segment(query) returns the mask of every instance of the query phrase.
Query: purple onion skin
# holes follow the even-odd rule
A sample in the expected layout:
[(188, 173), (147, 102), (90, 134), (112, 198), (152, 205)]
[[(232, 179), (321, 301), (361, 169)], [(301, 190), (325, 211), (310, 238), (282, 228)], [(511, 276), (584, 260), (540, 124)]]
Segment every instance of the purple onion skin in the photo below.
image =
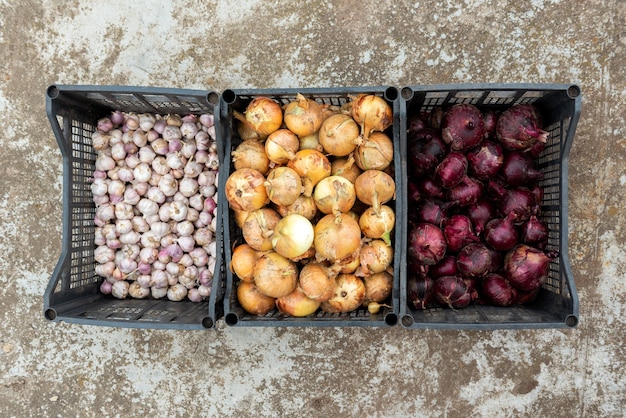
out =
[(419, 189), (415, 183), (410, 181), (407, 185), (407, 190), (408, 198), (410, 202), (417, 202), (421, 199), (421, 195), (420, 194)]
[(511, 107), (503, 112), (498, 119), (496, 126), (496, 137), (502, 144), (504, 148), (510, 151), (525, 151), (529, 150), (538, 142), (546, 143), (549, 133), (541, 129), (542, 125), (541, 119), (538, 112), (532, 105), (526, 104), (519, 104)]
[(505, 216), (512, 212), (517, 216), (516, 223), (520, 224), (526, 221), (530, 218), (531, 214), (535, 214), (539, 211), (539, 207), (535, 199), (535, 195), (528, 188), (518, 187), (511, 189), (507, 189), (501, 185), (494, 181), (489, 181), (488, 186), (489, 191), (494, 195), (498, 203), (498, 209), (501, 215)]
[(461, 275), (469, 277), (482, 277), (488, 273), (493, 271), (494, 265), (494, 257), (497, 257), (497, 252), (489, 248), (481, 242), (466, 245), (461, 249), (457, 255), (457, 267)]
[(509, 186), (528, 186), (532, 185), (539, 180), (543, 178), (543, 173), (535, 169), (532, 160), (527, 154), (514, 151), (508, 153), (504, 158), (502, 166), (501, 174)]
[(483, 118), (481, 111), (475, 106), (470, 104), (456, 104), (449, 108), (444, 114), (441, 124), (442, 138), (449, 146), (452, 151), (465, 151), (476, 146), (482, 141), (485, 136), (485, 130)]
[(549, 264), (551, 259), (554, 254), (550, 254), (550, 257), (542, 250), (523, 244), (518, 244), (505, 255), (504, 266), (505, 276), (516, 289), (523, 291), (531, 291), (541, 287), (547, 278), (549, 271)]
[(514, 247), (518, 242), (519, 236), (514, 224), (514, 221), (517, 217), (513, 211), (504, 218), (496, 218), (489, 221), (485, 226), (484, 235), (483, 237), (489, 246), (498, 251), (506, 251)]
[(443, 258), (446, 252), (447, 246), (443, 232), (439, 227), (429, 223), (421, 223), (409, 230), (407, 255), (410, 259), (429, 266), (437, 263)]
[(484, 180), (490, 179), (499, 173), (504, 161), (504, 154), (500, 145), (492, 140), (485, 140), (477, 147), (471, 150), (467, 155), (469, 171), (471, 175), (479, 179)]
[(434, 296), (433, 291), (434, 281), (431, 277), (410, 276), (407, 280), (407, 302), (416, 309), (423, 310), (432, 303)]
[(496, 211), (495, 207), (491, 201), (483, 199), (475, 203), (466, 207), (464, 212), (466, 215), (472, 222), (474, 230), (477, 236), (481, 235), (487, 222), (496, 216)]
[(437, 181), (445, 188), (450, 188), (455, 186), (460, 183), (467, 173), (468, 161), (465, 155), (459, 152), (452, 151), (446, 155), (436, 168), (434, 176)]
[(513, 305), (516, 301), (517, 295), (517, 290), (511, 286), (504, 276), (496, 273), (490, 273), (483, 278), (481, 286), (481, 293), (490, 304), (504, 307)]
[(436, 264), (430, 267), (428, 272), (429, 276), (435, 279), (445, 276), (454, 276), (460, 274), (456, 264), (456, 257), (452, 255), (446, 255)]
[(535, 215), (531, 215), (529, 219), (521, 228), (521, 241), (525, 244), (536, 247), (543, 250), (547, 246), (548, 240), (548, 229), (546, 224), (538, 219)]
[(534, 185), (534, 186), (530, 188), (530, 190), (534, 197), (535, 201), (538, 205), (540, 205), (543, 199), (544, 193), (544, 191), (542, 187), (538, 185)]
[(423, 200), (421, 204), (417, 210), (416, 216), (419, 221), (436, 225), (442, 225), (442, 222), (448, 217), (447, 213), (449, 205), (444, 203), (429, 199), (427, 200)]
[(518, 305), (527, 305), (533, 303), (537, 298), (542, 288), (538, 288), (527, 292), (518, 290), (516, 295), (515, 304)]
[(484, 110), (483, 113), (483, 119), (485, 131), (485, 138), (495, 138), (497, 120), (498, 116), (495, 111), (491, 110)]
[(480, 304), (484, 304), (484, 300), (483, 300), (479, 291), (480, 287), (481, 279), (468, 277), (462, 277), (468, 289), (468, 293), (470, 294), (471, 300), (473, 303)]
[(468, 176), (465, 176), (459, 184), (450, 189), (448, 189), (446, 195), (448, 200), (459, 206), (467, 206), (475, 204), (482, 196), (483, 192), (483, 186), (479, 181), (475, 180)]
[(408, 118), (407, 123), (407, 129), (409, 136), (414, 132), (418, 131), (425, 128), (427, 126), (426, 123), (419, 112), (416, 112), (411, 114)]
[(448, 251), (453, 252), (457, 252), (464, 246), (470, 243), (476, 242), (480, 239), (474, 234), (472, 224), (469, 218), (463, 215), (457, 215), (453, 215), (445, 221), (443, 231), (446, 238)]
[(452, 309), (459, 309), (468, 306), (471, 301), (471, 295), (465, 282), (460, 276), (443, 276), (434, 281), (434, 296), (436, 301), (442, 305), (450, 307)]
[(429, 128), (425, 128), (408, 134), (408, 160), (412, 163), (411, 170), (412, 175), (418, 177), (433, 173), (435, 168), (448, 152), (445, 144), (437, 131)]
[(418, 189), (421, 195), (430, 198), (441, 198), (444, 196), (444, 192), (442, 186), (437, 182), (431, 178), (428, 177), (423, 179), (417, 183)]

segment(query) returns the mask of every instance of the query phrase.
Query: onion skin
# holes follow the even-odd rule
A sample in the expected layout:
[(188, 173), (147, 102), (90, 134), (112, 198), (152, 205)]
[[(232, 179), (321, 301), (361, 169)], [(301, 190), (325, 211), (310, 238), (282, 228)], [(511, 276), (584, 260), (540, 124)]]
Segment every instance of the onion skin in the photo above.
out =
[(288, 206), (294, 203), (301, 194), (303, 187), (300, 176), (291, 168), (284, 166), (280, 166), (274, 168), (270, 171), (264, 184), (269, 200), (277, 205), (284, 206)]
[(335, 287), (333, 297), (327, 301), (322, 303), (321, 306), (322, 310), (329, 313), (340, 313), (349, 312), (358, 308), (363, 302), (365, 298), (365, 286), (362, 280), (353, 274), (339, 274), (335, 280)]
[(352, 102), (352, 116), (357, 123), (361, 126), (361, 135), (364, 139), (368, 139), (371, 132), (376, 131), (382, 132), (392, 125), (393, 121), (393, 113), (390, 105), (381, 97), (373, 95), (359, 94)]
[(270, 251), (259, 258), (254, 270), (254, 283), (258, 289), (265, 295), (273, 298), (277, 298), (285, 296), (292, 292), (296, 288), (297, 284), (298, 271), (295, 263), (275, 252)]
[(367, 140), (357, 146), (354, 156), (357, 166), (363, 170), (375, 169), (379, 170), (383, 170), (390, 166), (394, 156), (393, 142), (384, 132), (372, 132)]
[(296, 99), (285, 106), (283, 118), (285, 124), (288, 129), (299, 137), (303, 137), (314, 134), (319, 130), (323, 120), (323, 107), (314, 100), (305, 98), (302, 94), (297, 94)]
[(270, 134), (265, 141), (265, 145), (264, 147), (267, 158), (272, 162), (280, 165), (285, 164), (295, 157), (295, 155), (299, 149), (300, 143), (299, 139), (294, 133), (287, 129), (278, 129)]
[(233, 250), (230, 263), (230, 269), (232, 273), (236, 274), (237, 277), (244, 281), (253, 282), (253, 277), (254, 267), (259, 256), (259, 254), (247, 244), (240, 244)]
[(361, 232), (357, 221), (349, 215), (341, 213), (338, 217), (332, 214), (326, 215), (318, 221), (314, 228), (315, 237), (314, 242), (317, 261), (329, 260), (332, 264), (348, 257), (357, 251), (361, 245)]
[(314, 190), (313, 197), (316, 205), (321, 213), (328, 214), (333, 214), (337, 215), (349, 212), (352, 208), (356, 200), (356, 194), (354, 184), (344, 177), (340, 176), (329, 176), (319, 181)]
[(283, 114), (279, 104), (273, 100), (267, 97), (260, 96), (253, 99), (248, 105), (243, 118), (239, 113), (234, 113), (235, 117), (244, 123), (248, 124), (261, 137), (265, 137), (280, 128), (283, 121)]
[(303, 194), (308, 197), (312, 196), (313, 190), (319, 181), (326, 177), (330, 176), (331, 170), (331, 166), (330, 162), (326, 156), (317, 150), (308, 149), (306, 150), (301, 150), (296, 153), (293, 159), (288, 162), (288, 166), (296, 171), (301, 177), (304, 188)]
[(243, 225), (242, 232), (244, 239), (248, 245), (257, 251), (268, 251), (273, 249), (271, 238), (274, 229), (282, 217), (277, 212), (267, 206), (249, 213)]
[(459, 276), (444, 276), (437, 279), (434, 284), (433, 289), (435, 300), (442, 305), (450, 307), (452, 309), (459, 309), (468, 306), (471, 301), (471, 295), (467, 286), (463, 279)]
[(291, 214), (281, 218), (273, 229), (273, 233), (271, 237), (272, 246), (275, 251), (284, 257), (291, 259), (300, 257), (308, 251), (313, 244), (314, 234), (313, 226), (309, 220), (302, 216), (297, 214)]
[(504, 158), (501, 174), (509, 186), (528, 186), (543, 178), (543, 173), (535, 169), (532, 160), (526, 153), (516, 152), (509, 152)]
[(254, 315), (265, 315), (275, 309), (275, 298), (270, 297), (265, 295), (261, 292), (258, 289), (252, 282), (243, 282), (243, 281), (238, 284), (237, 291), (237, 295), (238, 301), (242, 308), (247, 312)]
[(433, 224), (425, 223), (420, 223), (409, 231), (407, 255), (410, 260), (414, 260), (426, 265), (433, 265), (437, 263), (444, 257), (447, 248), (447, 244), (442, 230)]
[(475, 203), (466, 207), (464, 212), (466, 215), (472, 222), (474, 230), (477, 236), (481, 235), (487, 222), (496, 216), (496, 210), (493, 204), (489, 200), (483, 199)]
[(317, 262), (311, 262), (304, 265), (301, 269), (299, 275), (299, 283), (300, 287), (307, 297), (318, 302), (324, 302), (333, 297), (335, 289), (335, 280), (337, 273), (332, 269), (330, 269)]
[(303, 216), (310, 221), (312, 221), (318, 213), (318, 209), (313, 198), (300, 195), (291, 205), (285, 206), (277, 206), (277, 210), (280, 215), (284, 217), (290, 214), (298, 214)]
[(467, 206), (475, 204), (482, 196), (483, 192), (483, 187), (481, 183), (466, 175), (459, 184), (447, 190), (446, 197), (447, 195), (448, 200), (460, 206)]
[(468, 277), (482, 277), (493, 270), (494, 260), (497, 253), (481, 242), (478, 243), (468, 244), (460, 250), (457, 256), (457, 268), (462, 275)]
[(442, 139), (449, 145), (451, 150), (456, 151), (464, 151), (476, 146), (481, 142), (485, 135), (484, 121), (481, 112), (476, 106), (466, 103), (464, 104), (458, 104), (454, 105), (445, 112), (441, 124), (441, 131)]
[(510, 151), (528, 151), (538, 142), (546, 144), (549, 133), (541, 129), (542, 127), (542, 122), (539, 114), (534, 106), (529, 104), (519, 104), (511, 107), (504, 111), (498, 119), (496, 127), (496, 137), (502, 144), (504, 148)]
[(365, 276), (384, 272), (393, 262), (393, 248), (382, 240), (372, 240), (363, 244), (359, 253), (359, 260), (361, 271)]
[(555, 257), (550, 257), (541, 250), (524, 244), (517, 245), (506, 254), (504, 262), (504, 269), (506, 277), (514, 288), (523, 291), (531, 291), (541, 287), (548, 276), (550, 259)]
[(504, 218), (495, 218), (491, 220), (485, 225), (484, 240), (494, 249), (500, 251), (506, 251), (514, 247), (518, 242), (519, 235), (513, 223), (517, 217), (513, 211)]
[(455, 186), (460, 183), (467, 173), (468, 161), (465, 155), (459, 152), (454, 152), (454, 151), (447, 154), (435, 170), (435, 179), (445, 188), (450, 188)]
[(261, 208), (270, 202), (264, 186), (265, 178), (259, 171), (248, 168), (244, 168), (231, 173), (226, 181), (225, 188), (225, 194), (230, 206), (235, 210), (247, 211), (250, 212)]
[(522, 243), (544, 250), (547, 245), (549, 232), (546, 224), (538, 219), (535, 215), (531, 215), (529, 219), (521, 228), (521, 239)]
[(395, 212), (388, 206), (382, 204), (377, 214), (372, 207), (367, 208), (361, 215), (359, 218), (359, 226), (364, 236), (369, 238), (378, 239), (382, 239), (387, 245), (391, 245), (391, 232), (393, 231), (395, 224)]
[(318, 138), (320, 144), (323, 148), (325, 152), (336, 157), (347, 156), (356, 149), (360, 132), (359, 127), (353, 118), (348, 115), (342, 114), (336, 114), (329, 117), (323, 122), (319, 131)]
[(436, 264), (432, 266), (428, 269), (428, 274), (431, 278), (436, 279), (443, 276), (454, 276), (460, 274), (456, 263), (456, 257), (452, 255), (446, 255), (443, 259)]
[(269, 171), (270, 165), (269, 167), (270, 162), (265, 151), (263, 143), (257, 140), (245, 140), (237, 146), (231, 153), (234, 169), (238, 170), (242, 168), (252, 168), (264, 175)]
[(396, 187), (393, 178), (388, 174), (382, 171), (371, 169), (363, 172), (357, 179), (355, 183), (355, 189), (357, 198), (362, 202), (373, 207), (376, 212), (380, 211), (380, 206), (394, 198)]
[(296, 317), (305, 317), (314, 313), (320, 307), (320, 302), (308, 298), (304, 292), (298, 287), (292, 292), (285, 296), (276, 299), (276, 306), (281, 313)]
[(349, 157), (347, 158), (337, 158), (331, 162), (331, 175), (335, 175), (344, 177), (354, 184), (357, 178), (363, 171), (357, 166), (355, 162), (354, 157)]
[(411, 174), (418, 177), (432, 173), (437, 165), (441, 162), (447, 153), (447, 148), (440, 136), (434, 129), (426, 128), (408, 135), (408, 159), (411, 163)]
[(422, 277), (416, 275), (412, 275), (408, 277), (407, 288), (407, 302), (415, 308), (415, 309), (422, 310), (426, 309), (434, 299), (433, 286), (434, 288), (434, 280), (428, 276)]
[(366, 306), (373, 302), (381, 303), (391, 296), (393, 285), (393, 275), (386, 271), (383, 271), (378, 273), (372, 274), (363, 278), (363, 282), (365, 286), (365, 298), (362, 305)]
[(492, 273), (485, 276), (482, 281), (481, 288), (481, 292), (487, 300), (487, 301), (496, 306), (510, 306), (514, 304), (517, 296), (517, 290), (509, 284), (507, 280), (501, 274)]
[(477, 242), (479, 239), (474, 233), (470, 219), (463, 215), (453, 215), (444, 222), (443, 232), (447, 243), (447, 250), (453, 252), (457, 252), (464, 246), (471, 243)]
[(487, 180), (497, 175), (500, 171), (504, 161), (504, 154), (500, 145), (493, 141), (485, 140), (476, 148), (467, 153), (467, 157), (469, 165), (469, 171), (472, 176), (482, 180)]

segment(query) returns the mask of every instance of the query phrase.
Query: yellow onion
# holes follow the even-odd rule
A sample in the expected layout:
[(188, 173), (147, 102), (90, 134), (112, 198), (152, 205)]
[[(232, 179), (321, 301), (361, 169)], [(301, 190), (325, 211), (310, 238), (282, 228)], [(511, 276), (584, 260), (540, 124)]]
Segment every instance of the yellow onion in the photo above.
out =
[(372, 132), (367, 140), (358, 145), (354, 154), (354, 158), (358, 167), (364, 170), (374, 169), (383, 170), (389, 166), (393, 160), (393, 142), (384, 132)]
[(281, 127), (283, 120), (283, 114), (279, 104), (268, 97), (260, 96), (253, 99), (248, 105), (243, 115), (238, 112), (233, 112), (234, 117), (244, 124), (246, 124), (261, 137), (265, 137)]
[(336, 261), (331, 267), (339, 269), (339, 273), (355, 273), (360, 266), (360, 261), (359, 257), (360, 253), (360, 248), (353, 253), (347, 257), (341, 260)]
[(393, 263), (393, 248), (382, 240), (375, 239), (364, 243), (361, 248), (359, 254), (360, 270), (365, 275), (380, 273), (386, 270)]
[(391, 245), (391, 232), (393, 231), (395, 224), (395, 213), (388, 205), (381, 205), (378, 212), (375, 211), (373, 207), (368, 207), (361, 215), (359, 219), (359, 225), (364, 236), (376, 239), (382, 239), (389, 245)]
[(315, 236), (314, 241), (317, 261), (322, 261), (327, 260), (334, 263), (348, 257), (360, 248), (361, 242), (361, 232), (356, 220), (349, 215), (342, 213), (338, 216), (331, 214), (325, 216), (319, 220), (314, 229)]
[(323, 122), (318, 134), (318, 139), (323, 148), (326, 153), (339, 157), (348, 155), (355, 149), (358, 141), (360, 131), (358, 125), (351, 116), (344, 114), (336, 114), (329, 117)]
[(231, 173), (225, 184), (225, 194), (230, 206), (235, 210), (252, 211), (261, 208), (270, 202), (264, 186), (265, 178), (259, 171), (249, 168), (242, 168)]
[(230, 267), (231, 272), (235, 274), (240, 279), (244, 281), (253, 281), (253, 270), (259, 255), (254, 249), (247, 244), (244, 243), (237, 246), (233, 251), (231, 256)]
[(247, 217), (242, 228), (242, 232), (245, 242), (256, 251), (265, 251), (272, 250), (272, 245), (271, 238), (274, 229), (281, 218), (279, 214), (274, 210), (268, 207), (263, 207), (263, 208), (250, 212)]
[(312, 196), (313, 189), (320, 180), (326, 177), (330, 176), (331, 166), (327, 156), (316, 150), (308, 149), (306, 150), (300, 150), (296, 153), (294, 158), (288, 162), (288, 166), (296, 171), (302, 179), (304, 189), (303, 194), (306, 196)]
[(277, 298), (288, 295), (296, 288), (298, 275), (298, 270), (295, 263), (271, 250), (259, 258), (254, 269), (254, 282), (258, 289), (264, 294), (273, 298)]
[(242, 308), (247, 312), (254, 315), (264, 315), (275, 309), (275, 298), (269, 297), (258, 290), (254, 283), (241, 281), (238, 285), (237, 290), (237, 295), (238, 301)]
[(317, 214), (318, 210), (313, 197), (309, 196), (299, 195), (296, 199), (291, 205), (285, 205), (287, 206), (280, 205), (276, 207), (279, 214), (284, 217), (290, 214), (298, 214), (303, 216), (309, 220), (312, 221)]
[(234, 168), (237, 170), (243, 168), (252, 168), (264, 175), (268, 172), (270, 166), (270, 162), (265, 152), (264, 146), (260, 141), (254, 140), (245, 140), (237, 146), (235, 150), (233, 150), (231, 154)]
[(307, 250), (307, 251), (298, 256), (290, 258), (291, 261), (297, 262), (301, 262), (302, 266), (303, 265), (307, 263), (310, 262), (315, 255), (315, 249), (313, 245)]
[(306, 253), (310, 249), (313, 244), (314, 236), (314, 229), (310, 221), (301, 215), (296, 214), (292, 214), (284, 217), (278, 222), (274, 228), (271, 240), (272, 246), (275, 251), (284, 257), (291, 259), (299, 257)]
[(347, 158), (338, 158), (334, 159), (331, 163), (331, 175), (335, 175), (344, 177), (348, 179), (351, 183), (355, 182), (357, 177), (363, 172), (355, 163), (355, 158), (351, 155)]
[(357, 123), (361, 126), (361, 135), (366, 141), (372, 131), (383, 131), (393, 124), (393, 115), (391, 107), (381, 96), (360, 94), (351, 102), (352, 116)]
[(239, 122), (237, 129), (239, 135), (242, 140), (255, 140), (259, 141), (265, 138), (264, 136), (263, 138), (247, 123)]
[(319, 142), (318, 132), (307, 136), (299, 137), (300, 144), (299, 149), (314, 149), (321, 152), (323, 151), (323, 148)]
[(233, 209), (234, 219), (235, 223), (239, 228), (243, 228), (244, 223), (246, 219), (250, 212), (249, 211), (237, 210)]
[(297, 287), (294, 291), (287, 295), (276, 299), (276, 306), (281, 313), (287, 314), (296, 317), (304, 317), (312, 314), (320, 307), (320, 302), (311, 299), (303, 292), (301, 288)]
[(301, 137), (313, 134), (319, 130), (322, 123), (322, 117), (323, 107), (314, 100), (305, 98), (302, 94), (297, 94), (296, 100), (287, 104), (284, 109), (284, 123), (289, 130)]
[(301, 269), (299, 275), (299, 285), (306, 296), (313, 300), (320, 302), (324, 302), (331, 298), (334, 294), (335, 284), (335, 279), (337, 275), (336, 269), (329, 268), (317, 262), (311, 262), (304, 265)]
[(356, 199), (356, 195), (354, 185), (349, 180), (344, 177), (338, 176), (330, 176), (321, 180), (315, 187), (313, 197), (316, 205), (321, 212), (325, 214), (334, 214), (337, 216), (341, 213), (348, 213), (352, 208)]
[(268, 136), (265, 142), (265, 152), (270, 161), (278, 165), (286, 164), (289, 160), (293, 159), (296, 153), (299, 149), (300, 143), (298, 138), (294, 133), (287, 129), (278, 129)]
[(270, 171), (264, 184), (270, 201), (278, 205), (287, 206), (292, 204), (301, 194), (303, 190), (302, 182), (300, 176), (291, 168), (284, 166), (279, 166), (274, 168)]
[(391, 294), (393, 287), (393, 275), (388, 271), (384, 271), (382, 272), (366, 276), (363, 280), (365, 287), (365, 297), (363, 302), (363, 306), (367, 306), (372, 302), (380, 303), (386, 300)]
[(388, 174), (382, 171), (373, 169), (365, 171), (359, 176), (355, 182), (355, 187), (357, 198), (362, 202), (373, 207), (373, 209), (376, 213), (380, 212), (380, 206), (395, 197), (395, 183), (392, 177)]
[(322, 303), (321, 307), (325, 312), (336, 313), (350, 312), (358, 308), (362, 303), (365, 298), (365, 286), (363, 281), (358, 277), (353, 274), (339, 274), (336, 279), (334, 293), (333, 297), (327, 301)]

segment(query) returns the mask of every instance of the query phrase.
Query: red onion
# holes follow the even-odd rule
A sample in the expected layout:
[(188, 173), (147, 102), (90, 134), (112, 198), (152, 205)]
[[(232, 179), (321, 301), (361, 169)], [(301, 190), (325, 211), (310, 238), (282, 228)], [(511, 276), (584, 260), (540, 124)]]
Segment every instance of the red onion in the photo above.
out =
[(427, 265), (433, 265), (442, 259), (445, 254), (447, 245), (442, 230), (433, 224), (425, 223), (420, 223), (409, 231), (408, 242), (408, 249), (407, 253), (408, 257), (421, 263)]
[(443, 187), (450, 188), (460, 183), (460, 182), (467, 173), (468, 161), (465, 155), (459, 152), (453, 152), (448, 153), (435, 169), (435, 177)]
[(433, 290), (434, 282), (432, 278), (428, 277), (423, 277), (412, 275), (407, 278), (407, 302), (416, 309), (423, 310), (430, 304), (433, 298)]
[(515, 304), (522, 305), (530, 304), (536, 300), (541, 290), (540, 286), (539, 288), (529, 291), (525, 291), (517, 290), (516, 295)]
[(530, 188), (530, 190), (534, 197), (535, 201), (538, 205), (540, 205), (543, 199), (544, 193), (543, 187), (542, 187), (538, 185), (534, 185), (534, 186)]
[(482, 281), (481, 290), (482, 295), (492, 304), (498, 306), (511, 306), (516, 301), (517, 291), (515, 288), (510, 285), (506, 278), (499, 274), (495, 273), (490, 273), (485, 276)]
[(481, 277), (493, 270), (494, 260), (497, 255), (496, 251), (489, 249), (484, 243), (473, 243), (467, 245), (461, 249), (457, 255), (457, 267), (459, 271), (463, 276), (474, 277)]
[(431, 178), (427, 177), (418, 182), (417, 186), (420, 193), (426, 197), (435, 198), (439, 198), (443, 197), (444, 192), (440, 184)]
[(464, 246), (470, 243), (477, 242), (479, 239), (474, 233), (470, 219), (466, 216), (457, 214), (450, 217), (444, 223), (443, 231), (446, 239), (448, 251), (455, 252), (459, 251)]
[(477, 236), (480, 236), (483, 231), (485, 224), (490, 220), (496, 215), (496, 211), (494, 206), (489, 200), (483, 199), (475, 203), (466, 207), (464, 212), (466, 215), (472, 222), (474, 230)]
[(511, 284), (518, 289), (524, 291), (528, 291), (536, 289), (542, 286), (548, 276), (550, 259), (556, 257), (556, 254), (550, 253), (546, 254), (542, 250), (523, 244), (519, 244), (512, 249), (506, 254), (504, 262), (504, 270), (507, 278)]
[(481, 278), (466, 277), (462, 277), (462, 278), (466, 285), (468, 289), (468, 293), (470, 293), (471, 301), (475, 303), (482, 304), (485, 302), (481, 299), (481, 295), (479, 291), (482, 280)]
[(420, 194), (419, 189), (415, 183), (413, 182), (409, 182), (407, 186), (407, 197), (408, 195), (409, 202), (415, 202), (419, 201), (421, 197)]
[(497, 138), (507, 150), (514, 150), (525, 151), (530, 149), (537, 142), (546, 143), (549, 133), (541, 129), (542, 123), (539, 114), (533, 105), (527, 104), (521, 104), (513, 106), (502, 113), (498, 119), (496, 127), (496, 134)]
[(514, 212), (510, 212), (505, 218), (496, 218), (491, 220), (485, 225), (484, 236), (485, 241), (493, 248), (500, 251), (505, 251), (510, 249), (518, 243), (518, 233), (513, 222), (517, 217)]
[(475, 105), (467, 104), (458, 104), (454, 105), (445, 112), (441, 123), (442, 139), (449, 145), (452, 150), (460, 151), (469, 149), (479, 144), (485, 136), (485, 129), (482, 114)]
[(485, 138), (495, 137), (497, 120), (498, 116), (495, 111), (491, 110), (485, 110), (481, 113), (483, 114), (483, 119), (485, 131)]
[(432, 173), (437, 165), (445, 156), (447, 152), (446, 146), (437, 131), (429, 128), (425, 128), (409, 134), (408, 143), (408, 159), (411, 163), (411, 173), (416, 176), (421, 176), (427, 174)]
[(446, 195), (449, 201), (453, 202), (457, 205), (462, 206), (468, 206), (476, 203), (481, 198), (483, 191), (483, 187), (481, 183), (467, 176), (465, 176), (459, 184), (448, 190)]
[(538, 219), (536, 215), (531, 215), (529, 219), (521, 228), (521, 241), (526, 244), (542, 249), (546, 247), (548, 239), (548, 229), (546, 224)]
[(417, 218), (420, 222), (424, 222), (429, 223), (436, 225), (441, 225), (443, 221), (447, 218), (447, 212), (450, 205), (442, 202), (430, 199), (424, 199), (416, 211)]
[(507, 153), (507, 154), (504, 158), (501, 173), (507, 183), (512, 186), (519, 186), (532, 184), (537, 181), (543, 178), (543, 173), (534, 168), (532, 160), (527, 154), (515, 151)]
[(411, 113), (407, 118), (407, 131), (410, 135), (425, 128), (426, 128), (426, 123), (419, 112)]
[(466, 307), (471, 301), (471, 297), (466, 284), (460, 276), (444, 276), (437, 279), (434, 284), (433, 290), (436, 301), (445, 306), (448, 306), (453, 309)]
[(475, 177), (482, 180), (486, 180), (491, 178), (498, 174), (503, 164), (504, 156), (501, 146), (497, 143), (490, 140), (485, 140), (476, 148), (467, 153), (467, 157), (469, 164), (469, 172)]
[(490, 181), (488, 185), (489, 190), (495, 195), (498, 202), (498, 208), (500, 213), (505, 216), (512, 212), (517, 216), (516, 223), (521, 223), (529, 219), (530, 215), (536, 213), (539, 209), (533, 193), (528, 188), (519, 187), (511, 189), (507, 189), (494, 181)]
[(532, 158), (538, 158), (541, 154), (545, 148), (547, 144), (543, 142), (537, 141), (530, 149), (525, 152)]
[(456, 257), (452, 255), (446, 255), (436, 264), (432, 266), (428, 269), (428, 275), (434, 279), (445, 276), (452, 276), (460, 274), (456, 263)]

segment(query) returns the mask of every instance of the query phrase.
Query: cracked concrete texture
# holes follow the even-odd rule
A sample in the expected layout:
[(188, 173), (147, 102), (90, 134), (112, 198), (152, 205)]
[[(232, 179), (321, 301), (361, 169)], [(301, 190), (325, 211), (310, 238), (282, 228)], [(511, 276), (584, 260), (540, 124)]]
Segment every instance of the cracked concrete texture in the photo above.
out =
[[(626, 178), (626, 123), (623, 108), (626, 98), (626, 4), (617, 0), (574, 2), (541, 0), (492, 2), (487, 0), (394, 2), (388, 1), (221, 1), (45, 2), (0, 0), (0, 110), (5, 116), (0, 119), (0, 251), (0, 415), (5, 416), (269, 416), (419, 416), (440, 417), (475, 416), (626, 416), (626, 363), (626, 242), (624, 205)], [(570, 259), (580, 299), (580, 325), (570, 330), (470, 331), (423, 331), (359, 329), (265, 329), (227, 328), (220, 322), (215, 331), (201, 332), (114, 329), (45, 322), (42, 313), (42, 296), (61, 250), (62, 174), (61, 156), (45, 115), (44, 90), (50, 84), (110, 84), (212, 89), (315, 86), (440, 84), (465, 82), (506, 82), (577, 83), (583, 90), (583, 110), (570, 156), (569, 191)]]

